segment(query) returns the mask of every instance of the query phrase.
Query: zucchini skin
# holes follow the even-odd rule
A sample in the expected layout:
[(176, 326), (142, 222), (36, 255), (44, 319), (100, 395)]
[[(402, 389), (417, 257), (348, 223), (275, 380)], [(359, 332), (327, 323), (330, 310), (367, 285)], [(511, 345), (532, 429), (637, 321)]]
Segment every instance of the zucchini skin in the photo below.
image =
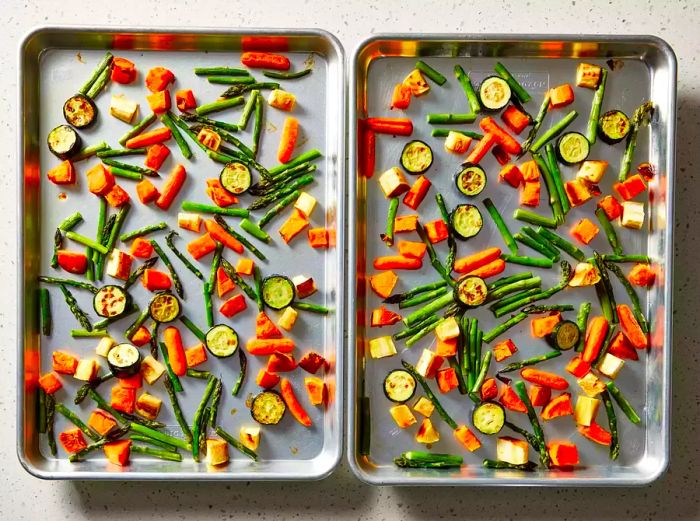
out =
[[(465, 275), (457, 281), (453, 291), (453, 295), (456, 302), (460, 303), (462, 305), (470, 307), (476, 307), (484, 303), (488, 295), (488, 287), (485, 282), (482, 278), (475, 275)], [(478, 302), (466, 302), (461, 298), (461, 294), (460, 289), (469, 279), (477, 279), (480, 281), (480, 285), (484, 288), (484, 295), (482, 300)]]
[[(507, 106), (513, 96), (511, 87), (506, 80), (497, 75), (492, 75), (484, 78), (479, 86), (478, 93), (480, 103), (483, 109), (489, 112), (498, 112)], [(489, 82), (493, 83), (497, 81), (504, 85), (510, 95), (504, 98), (504, 100), (502, 104), (498, 106), (494, 106), (489, 102), (485, 102), (482, 88)]]
[[(476, 206), (469, 204), (463, 204), (455, 207), (452, 212), (450, 218), (450, 225), (451, 229), (457, 238), (463, 240), (467, 240), (474, 237), (479, 234), (483, 227), (483, 217), (480, 211)], [(459, 213), (459, 212), (464, 211), (465, 208), (470, 211), (476, 211), (481, 219), (481, 224), (475, 232), (468, 235), (466, 235), (459, 230), (455, 225), (455, 220)]]
[[(51, 153), (62, 160), (70, 159), (73, 156), (81, 149), (82, 143), (82, 139), (78, 133), (73, 128), (68, 125), (59, 125), (50, 131), (47, 137), (47, 145)], [(60, 129), (70, 131), (75, 137), (74, 143), (69, 150), (62, 152), (55, 149), (51, 143), (51, 136)]]
[[(597, 135), (603, 142), (609, 145), (613, 145), (621, 142), (628, 136), (631, 130), (631, 123), (629, 117), (623, 112), (619, 110), (610, 110), (602, 115), (598, 120), (597, 129)], [(605, 131), (603, 124), (606, 118), (611, 118), (615, 116), (622, 118), (626, 121), (626, 131), (623, 135), (615, 136), (611, 135)]]
[[(286, 412), (286, 405), (280, 394), (276, 391), (272, 390), (268, 390), (260, 393), (253, 398), (250, 409), (252, 418), (262, 425), (277, 425), (282, 419)], [(275, 415), (269, 419), (269, 420), (262, 416), (263, 411), (256, 408), (256, 405), (262, 405), (257, 402), (267, 399), (274, 399), (276, 406)], [(272, 398), (273, 395), (277, 398)]]
[[(472, 412), (472, 423), (479, 432), (486, 435), (493, 435), (497, 434), (502, 430), (505, 423), (506, 416), (504, 407), (498, 403), (491, 401), (483, 402), (475, 406)], [(487, 408), (491, 409), (496, 408), (500, 410), (502, 414), (502, 420), (497, 430), (487, 429), (484, 428), (479, 416), (481, 412)]]
[[(272, 309), (278, 311), (283, 309), (288, 306), (292, 304), (296, 297), (296, 289), (293, 283), (290, 278), (284, 275), (278, 274), (274, 274), (264, 278), (261, 285), (263, 296), (262, 294), (262, 298), (265, 304)], [(286, 303), (280, 306), (277, 304), (270, 303), (265, 297), (264, 289), (267, 283), (274, 282), (275, 278), (281, 281), (283, 279), (288, 284), (291, 289), (292, 293), (292, 298)]]
[[(584, 161), (589, 157), (590, 153), (590, 144), (587, 139), (584, 135), (578, 132), (567, 132), (562, 134), (557, 141), (555, 149), (556, 155), (560, 162), (568, 166), (572, 166), (580, 163)], [(561, 144), (565, 138), (572, 134), (576, 134), (581, 136), (585, 141), (588, 145), (588, 150), (586, 155), (581, 159), (575, 161), (571, 161), (567, 158), (561, 153)]]
[[(402, 369), (396, 369), (389, 372), (385, 378), (383, 386), (383, 390), (386, 397), (391, 401), (395, 403), (404, 403), (412, 399), (415, 394), (417, 386), (417, 382), (409, 372)], [(400, 400), (395, 397), (392, 397), (390, 392), (387, 388), (387, 383), (391, 377), (396, 373), (401, 373), (406, 375), (410, 377), (413, 383), (413, 388), (411, 394), (407, 398)]]
[[(550, 333), (546, 336), (546, 340), (549, 345), (553, 348), (558, 350), (563, 351), (569, 350), (575, 347), (578, 343), (581, 335), (578, 326), (575, 322), (567, 320), (563, 320), (556, 325)], [(558, 333), (562, 327), (566, 326), (574, 328), (579, 333), (576, 337), (576, 341), (572, 343), (569, 347), (562, 347), (558, 340)]]
[[(464, 163), (462, 167), (455, 177), (455, 184), (459, 192), (464, 195), (468, 197), (474, 197), (480, 194), (485, 188), (487, 184), (487, 177), (485, 171), (479, 165), (472, 163)], [(476, 191), (468, 193), (464, 191), (462, 187), (461, 180), (463, 176), (468, 170), (476, 170), (480, 171), (483, 175), (482, 179), (483, 183), (480, 188)]]
[(140, 371), (142, 356), (139, 350), (133, 345), (127, 343), (123, 343), (115, 346), (110, 349), (110, 353), (116, 349), (123, 348), (124, 346), (128, 346), (132, 348), (136, 351), (138, 356), (135, 362), (128, 366), (119, 366), (112, 363), (108, 354), (107, 362), (111, 372), (116, 378), (123, 378), (132, 376)]
[[(240, 343), (240, 339), (237, 333), (234, 329), (229, 326), (225, 324), (216, 324), (209, 329), (206, 333), (204, 342), (205, 346), (209, 352), (215, 357), (221, 359), (229, 358), (235, 354), (237, 350), (241, 348)], [(236, 347), (232, 350), (230, 354), (218, 354), (213, 351), (209, 344), (208, 338), (210, 333), (216, 329), (221, 327), (225, 327), (235, 336), (236, 340)]]
[[(92, 99), (87, 96), (81, 94), (77, 94), (67, 99), (63, 106), (63, 114), (64, 118), (68, 124), (76, 128), (82, 129), (91, 127), (97, 119), (98, 113), (97, 107)], [(86, 122), (78, 124), (76, 119), (68, 110), (71, 102), (76, 100), (87, 105), (91, 111), (91, 116)]]
[[(432, 165), (434, 161), (434, 155), (431, 147), (426, 143), (420, 140), (412, 140), (405, 145), (402, 150), (400, 160), (403, 169), (408, 173), (412, 175), (419, 175), (425, 173)], [(424, 168), (420, 169), (416, 169), (406, 159), (408, 150), (417, 144), (423, 145), (427, 150), (430, 155), (430, 160)]]

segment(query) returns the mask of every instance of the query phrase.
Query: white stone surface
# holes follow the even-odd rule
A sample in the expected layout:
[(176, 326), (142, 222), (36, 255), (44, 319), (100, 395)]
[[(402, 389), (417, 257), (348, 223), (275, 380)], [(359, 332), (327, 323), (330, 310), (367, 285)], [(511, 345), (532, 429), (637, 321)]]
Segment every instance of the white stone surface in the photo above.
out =
[[(384, 0), (370, 3), (357, 0), (262, 1), (204, 0), (196, 2), (125, 0), (114, 2), (75, 0), (0, 0), (0, 106), (5, 117), (0, 125), (0, 261), (0, 287), (7, 296), (0, 305), (0, 330), (4, 364), (0, 364), (0, 501), (0, 517), (4, 520), (107, 519), (111, 521), (165, 519), (336, 519), (519, 519), (700, 519), (699, 483), (700, 452), (698, 448), (700, 363), (699, 321), (700, 293), (697, 265), (700, 248), (695, 229), (699, 218), (700, 175), (694, 170), (700, 166), (700, 68), (696, 57), (700, 48), (700, 1), (683, 1), (485, 0), (479, 1)], [(138, 25), (216, 27), (317, 27), (326, 29), (339, 37), (348, 55), (364, 37), (377, 32), (412, 32), (601, 33), (654, 34), (667, 40), (678, 55), (678, 177), (676, 202), (675, 327), (672, 459), (670, 471), (651, 487), (635, 489), (457, 489), (371, 488), (356, 481), (345, 465), (324, 482), (291, 484), (83, 483), (37, 481), (19, 466), (15, 451), (16, 311), (16, 241), (17, 45), (23, 33), (41, 24)]]

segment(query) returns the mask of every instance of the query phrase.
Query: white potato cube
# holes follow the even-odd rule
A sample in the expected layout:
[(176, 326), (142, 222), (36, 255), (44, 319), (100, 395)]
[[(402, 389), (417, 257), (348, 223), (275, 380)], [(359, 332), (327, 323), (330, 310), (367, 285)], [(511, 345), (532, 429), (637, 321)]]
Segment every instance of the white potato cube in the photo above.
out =
[(133, 259), (129, 253), (114, 248), (109, 255), (106, 267), (106, 272), (109, 276), (123, 280), (128, 280), (131, 271), (131, 267)]
[(307, 217), (310, 217), (316, 205), (317, 201), (313, 196), (305, 192), (301, 192), (294, 205), (294, 208), (298, 209), (301, 213)]
[(295, 309), (290, 306), (285, 309), (280, 317), (278, 321), (278, 325), (287, 331), (291, 331), (298, 317), (298, 313)]
[(73, 376), (77, 379), (82, 381), (89, 382), (96, 378), (100, 367), (99, 363), (95, 360), (89, 359), (80, 359), (77, 366), (76, 370)]
[(208, 465), (214, 466), (226, 464), (229, 460), (228, 449), (228, 443), (224, 440), (216, 438), (208, 438), (206, 441), (206, 461)]
[(633, 229), (641, 229), (644, 222), (644, 204), (640, 202), (628, 201), (622, 202), (623, 210), (621, 220), (622, 226)]
[(147, 355), (142, 361), (140, 370), (143, 378), (150, 386), (157, 381), (165, 371), (165, 367), (151, 355)]
[(398, 196), (406, 192), (410, 189), (410, 186), (401, 170), (397, 167), (392, 167), (381, 175), (378, 180), (381, 188), (387, 198)]
[(444, 360), (442, 357), (438, 356), (430, 350), (424, 349), (415, 367), (417, 373), (418, 373), (425, 378), (430, 379), (434, 377)]
[(275, 89), (270, 92), (268, 99), (268, 104), (273, 107), (281, 110), (289, 112), (293, 110), (296, 102), (296, 99), (294, 95), (288, 92), (279, 89)]
[(178, 225), (180, 228), (199, 233), (201, 228), (202, 219), (199, 214), (184, 212), (178, 212)]
[(450, 131), (444, 143), (444, 147), (446, 151), (457, 154), (462, 154), (466, 153), (472, 141), (472, 138), (463, 134), (454, 131)]
[(392, 356), (397, 354), (397, 351), (391, 336), (384, 336), (369, 340), (370, 353), (371, 357), (377, 359)]
[(497, 460), (519, 465), (527, 463), (529, 456), (529, 449), (527, 441), (508, 437), (501, 437), (497, 439)]
[(309, 276), (299, 275), (292, 278), (292, 281), (295, 286), (297, 297), (301, 299), (305, 298), (315, 293), (317, 289), (313, 278)]
[(111, 337), (108, 336), (101, 338), (95, 350), (97, 355), (101, 356), (106, 358), (110, 349), (115, 345), (115, 341)]
[(624, 360), (613, 355), (608, 353), (606, 353), (598, 365), (597, 368), (600, 373), (610, 378), (611, 379), (615, 379), (624, 365)]
[(438, 325), (435, 330), (436, 337), (442, 341), (446, 341), (460, 336), (460, 330), (459, 325), (454, 317), (450, 317)]
[(575, 406), (574, 415), (575, 422), (579, 425), (588, 426), (595, 420), (601, 400), (587, 396), (579, 395)]
[(593, 184), (597, 184), (602, 180), (608, 165), (608, 161), (594, 160), (587, 160), (582, 163), (576, 175), (576, 178)]
[(256, 426), (242, 426), (239, 433), (240, 440), (243, 445), (249, 449), (255, 451), (257, 450), (259, 445), (260, 439), (261, 431), (260, 427)]
[(124, 122), (131, 123), (138, 112), (139, 105), (134, 101), (128, 99), (123, 95), (111, 95), (110, 114)]

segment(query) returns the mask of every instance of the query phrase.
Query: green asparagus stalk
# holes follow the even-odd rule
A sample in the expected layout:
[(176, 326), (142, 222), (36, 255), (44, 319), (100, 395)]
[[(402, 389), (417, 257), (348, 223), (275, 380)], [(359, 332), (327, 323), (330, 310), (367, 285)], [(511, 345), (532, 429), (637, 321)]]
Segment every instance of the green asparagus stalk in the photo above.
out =
[(165, 239), (166, 243), (169, 248), (175, 255), (186, 267), (192, 273), (201, 280), (205, 280), (200, 270), (190, 262), (188, 258), (175, 246), (174, 241), (174, 237), (179, 237), (179, 234), (175, 230), (171, 230), (166, 236)]
[(521, 103), (526, 103), (531, 100), (531, 96), (526, 90), (512, 75), (501, 62), (497, 62), (494, 67), (497, 74), (507, 82), (513, 92)]
[(87, 159), (94, 156), (102, 151), (109, 150), (109, 145), (104, 141), (88, 146), (87, 146), (78, 151), (75, 155), (71, 157), (71, 162), (74, 163)]
[[(223, 98), (241, 97), (247, 92), (254, 90), (272, 90), (280, 88), (280, 84), (276, 82), (255, 82), (257, 83), (233, 85), (224, 91), (219, 97)], [(262, 102), (262, 98), (260, 95), (259, 97)]]
[(447, 80), (443, 75), (422, 60), (418, 60), (416, 63), (416, 68), (422, 73), (430, 79), (437, 84), (441, 86), (445, 84)]
[(294, 180), (286, 186), (279, 188), (273, 192), (257, 198), (248, 206), (248, 210), (251, 211), (261, 209), (281, 200), (282, 199), (298, 189), (309, 184), (314, 181), (314, 176), (311, 174), (307, 174)]
[(415, 311), (403, 319), (404, 324), (409, 327), (416, 324), (425, 318), (435, 313), (455, 301), (452, 293), (448, 291), (448, 293), (425, 306)]
[(556, 123), (534, 142), (530, 148), (530, 152), (536, 152), (548, 142), (561, 134), (571, 123), (578, 115), (577, 111), (573, 110), (561, 119), (561, 120)]
[(132, 231), (127, 233), (122, 233), (119, 237), (120, 241), (127, 242), (135, 238), (144, 236), (154, 232), (166, 229), (169, 226), (164, 221), (159, 223), (145, 226)]
[(52, 268), (57, 269), (58, 267), (58, 252), (63, 246), (63, 236), (60, 229), (56, 229), (54, 234), (53, 249), (53, 254), (51, 259), (50, 264)]
[(248, 69), (241, 68), (219, 67), (197, 67), (194, 69), (194, 73), (199, 76), (204, 76), (217, 75), (246, 76), (250, 74)]
[(145, 322), (150, 316), (150, 312), (148, 308), (145, 308), (139, 315), (135, 320), (127, 329), (124, 334), (125, 338), (131, 339), (137, 331)]
[(481, 108), (478, 97), (472, 85), (469, 77), (460, 65), (454, 65), (454, 73), (464, 92), (470, 107), (470, 112), (475, 114), (480, 112)]
[(174, 123), (184, 132), (189, 135), (190, 134), (189, 129), (186, 125), (183, 126), (177, 123), (183, 121), (193, 123), (199, 123), (231, 132), (236, 132), (240, 130), (238, 125), (233, 124), (211, 119), (204, 116), (199, 116), (199, 115), (187, 112), (183, 112), (178, 116), (171, 114), (170, 115)]
[(463, 113), (459, 114), (453, 113), (429, 113), (426, 118), (428, 124), (464, 124), (473, 123), (476, 119), (476, 113)]
[(70, 455), (68, 460), (72, 463), (83, 461), (84, 457), (97, 450), (103, 447), (108, 441), (107, 439), (101, 439), (89, 445), (83, 449)]
[(56, 402), (53, 395), (46, 395), (46, 411), (47, 433), (47, 439), (50, 450), (52, 456), (56, 457), (57, 453), (57, 448), (54, 429), (55, 429), (55, 408)]
[(518, 302), (515, 302), (506, 306), (499, 307), (494, 310), (494, 314), (497, 318), (531, 303), (549, 298), (565, 288), (572, 276), (572, 269), (570, 264), (563, 260), (560, 265), (561, 267), (561, 279), (558, 284), (544, 291), (526, 298)]
[(240, 220), (239, 227), (250, 235), (266, 243), (270, 242), (271, 238), (269, 234), (260, 228), (257, 224), (246, 218)]
[(323, 315), (329, 314), (332, 311), (327, 307), (311, 303), (303, 302), (295, 302), (290, 305), (295, 309)]
[(295, 201), (298, 197), (300, 193), (299, 190), (294, 190), (293, 192), (279, 200), (279, 202), (273, 207), (262, 217), (258, 223), (258, 225), (261, 229), (269, 223), (273, 218), (284, 210), (287, 206)]
[(186, 375), (189, 377), (207, 380), (211, 377), (213, 377), (212, 373), (208, 371), (202, 371), (189, 368), (187, 371)]
[(527, 138), (522, 145), (522, 150), (518, 157), (521, 157), (530, 150), (533, 143), (548, 111), (550, 96), (549, 92), (547, 92), (540, 106), (538, 113), (530, 130)]
[(638, 424), (642, 421), (630, 403), (625, 397), (613, 381), (610, 381), (606, 383), (609, 394), (613, 397), (620, 408), (632, 423)]
[[(445, 287), (447, 282), (443, 280), (418, 286), (406, 292), (398, 294), (392, 295), (383, 300), (384, 303), (394, 304), (402, 302), (418, 295)], [(411, 306), (403, 306), (407, 308)]]
[(115, 377), (111, 373), (107, 373), (94, 380), (86, 383), (79, 388), (74, 398), (74, 404), (78, 405), (83, 402), (88, 395), (90, 390), (95, 390), (103, 383)]
[(145, 270), (151, 268), (155, 265), (158, 260), (158, 257), (153, 257), (148, 259), (135, 270), (130, 275), (124, 285), (124, 289), (127, 289), (133, 285), (142, 275)]
[(595, 212), (607, 239), (615, 254), (618, 255), (622, 255), (623, 251), (621, 242), (620, 242), (615, 230), (612, 225), (607, 216), (602, 208), (597, 208)]
[(577, 317), (577, 325), (579, 329), (580, 335), (579, 341), (575, 349), (576, 352), (583, 352), (584, 348), (585, 340), (585, 335), (587, 327), (588, 319), (591, 309), (591, 302), (582, 302), (580, 305)]
[(601, 279), (595, 286), (597, 294), (601, 303), (601, 307), (605, 317), (611, 325), (618, 324), (618, 318), (614, 294), (610, 280), (604, 262), (598, 253), (594, 251), (594, 263), (600, 274)]
[(206, 337), (204, 332), (199, 328), (185, 315), (180, 315), (179, 319), (201, 342), (205, 342)]
[(547, 250), (549, 253), (547, 256), (551, 258), (553, 257), (554, 262), (558, 262), (560, 258), (559, 249), (552, 243), (542, 235), (536, 232), (534, 229), (524, 225), (521, 229), (524, 234)]
[(432, 323), (438, 322), (440, 319), (436, 315), (432, 315), (417, 323), (413, 326), (407, 328), (393, 335), (393, 339), (398, 340), (411, 337)]
[(39, 433), (43, 434), (47, 432), (47, 413), (46, 394), (44, 390), (39, 387), (38, 391), (37, 408), (37, 429)]
[(218, 379), (214, 378), (210, 378), (208, 382), (201, 400), (193, 419), (193, 426), (192, 433), (193, 437), (192, 442), (192, 451), (194, 461), (199, 461), (199, 444), (201, 431), (199, 425), (202, 415), (212, 393)]
[(490, 350), (485, 352), (481, 361), (479, 373), (473, 385), (470, 390), (470, 396), (472, 396), (472, 400), (476, 402), (476, 403), (480, 402), (480, 390), (482, 386), (487, 375), (491, 360), (492, 353)]
[(247, 371), (247, 358), (245, 354), (243, 349), (238, 349), (239, 359), (240, 368), (238, 377), (232, 389), (232, 396), (238, 396), (244, 382)]
[(485, 333), (483, 338), (486, 343), (489, 343), (496, 338), (527, 318), (529, 314), (521, 312), (509, 319), (503, 323), (495, 327), (489, 331)]
[(537, 438), (532, 434), (524, 429), (517, 426), (506, 420), (504, 424), (507, 427), (525, 438), (528, 443), (536, 450), (539, 451), (539, 442)]
[(421, 386), (426, 396), (433, 404), (438, 413), (447, 424), (455, 431), (458, 427), (457, 423), (448, 414), (432, 391), (423, 377), (416, 371), (415, 367), (407, 362), (402, 360), (402, 365), (418, 382)]
[(516, 241), (520, 242), (525, 245), (536, 251), (549, 259), (553, 262), (557, 262), (559, 259), (559, 255), (557, 251), (554, 255), (544, 244), (537, 242), (530, 237), (523, 233), (519, 232), (513, 236)]
[(608, 71), (608, 70), (603, 67), (600, 80), (594, 95), (586, 132), (586, 137), (591, 145), (595, 144), (596, 140), (598, 124), (603, 100), (604, 96)]
[(137, 423), (131, 423), (130, 428), (134, 433), (140, 434), (165, 443), (183, 450), (187, 451), (191, 450), (191, 446), (188, 441), (178, 438), (169, 435), (142, 425)]
[(412, 347), (416, 343), (438, 327), (445, 319), (441, 319), (433, 322), (432, 321), (414, 334), (409, 338), (405, 342), (406, 347)]
[(548, 468), (550, 464), (550, 459), (545, 440), (544, 434), (535, 411), (530, 400), (524, 384), (522, 381), (518, 381), (513, 384), (513, 389), (526, 406), (528, 416), (532, 425), (534, 434), (537, 440), (539, 445), (540, 461), (543, 467)]
[(548, 258), (536, 258), (525, 256), (510, 255), (506, 254), (502, 254), (501, 257), (504, 260), (509, 263), (522, 265), (527, 266), (537, 267), (549, 269), (553, 266), (553, 261)]
[(419, 222), (417, 225), (416, 231), (421, 239), (426, 245), (428, 254), (431, 264), (437, 273), (452, 286), (455, 283), (447, 272), (438, 258), (434, 248), (421, 224)]
[(96, 80), (85, 95), (89, 98), (94, 100), (99, 94), (106, 86), (110, 79), (111, 72), (111, 68), (109, 66), (104, 69), (100, 73)]
[(58, 284), (64, 296), (64, 298), (70, 310), (76, 319), (84, 329), (88, 331), (92, 331), (92, 325), (88, 317), (80, 307), (77, 301), (70, 291), (66, 288), (64, 284)]
[(518, 247), (505, 222), (493, 203), (490, 198), (485, 198), (483, 203), (492, 219), (496, 225), (508, 248), (514, 256), (518, 254)]
[(220, 100), (210, 103), (201, 105), (195, 109), (195, 114), (202, 116), (221, 111), (227, 109), (235, 107), (239, 105), (243, 104), (244, 100), (242, 96), (238, 96), (227, 99)]
[(237, 273), (233, 267), (226, 259), (222, 258), (221, 261), (221, 266), (224, 270), (229, 278), (239, 287), (243, 290), (246, 295), (253, 300), (257, 300), (257, 296), (255, 290), (248, 285)]
[(231, 85), (242, 84), (248, 84), (255, 83), (256, 79), (251, 76), (224, 76), (208, 76), (207, 81), (211, 84)]
[(139, 135), (143, 132), (156, 121), (157, 117), (156, 113), (152, 113), (145, 117), (138, 123), (123, 135), (118, 141), (119, 145), (125, 146), (126, 142), (130, 139)]
[(227, 232), (238, 240), (244, 246), (260, 260), (266, 260), (266, 256), (254, 245), (246, 238), (228, 225), (221, 215), (215, 215), (214, 218), (217, 223)]
[(248, 217), (249, 213), (248, 210), (237, 208), (223, 208), (216, 206), (204, 204), (188, 201), (184, 201), (181, 205), (182, 210), (186, 212), (204, 213), (225, 215), (235, 217)]
[(652, 102), (646, 102), (636, 109), (633, 115), (631, 123), (631, 130), (627, 137), (625, 152), (622, 159), (619, 174), (619, 181), (624, 182), (630, 172), (638, 135), (639, 129), (649, 123), (654, 111), (654, 107)]
[(72, 338), (100, 338), (110, 336), (106, 330), (99, 330), (93, 327), (93, 331), (89, 331), (82, 329), (73, 329), (69, 332)]
[(562, 355), (562, 351), (550, 351), (550, 352), (537, 356), (533, 357), (517, 362), (513, 362), (508, 364), (498, 371), (499, 374), (513, 372), (521, 369), (525, 367), (535, 365), (549, 360), (557, 357)]
[(484, 468), (500, 470), (517, 470), (530, 472), (535, 470), (537, 468), (537, 464), (535, 462), (529, 461), (523, 464), (516, 464), (498, 460), (485, 459), (482, 464)]
[(231, 445), (237, 450), (251, 459), (257, 462), (258, 458), (258, 454), (253, 451), (244, 445), (230, 434), (224, 430), (220, 427), (216, 427), (214, 432), (224, 440)]
[(250, 93), (242, 112), (239, 121), (238, 126), (241, 130), (245, 130), (255, 107), (256, 101), (260, 91), (258, 90), (252, 90)]
[(81, 87), (78, 92), (83, 95), (87, 95), (93, 86), (98, 80), (105, 70), (109, 70), (113, 59), (113, 55), (109, 52), (107, 52), (103, 58), (98, 64), (92, 72), (91, 75), (85, 83)]
[(65, 417), (68, 420), (81, 430), (84, 434), (94, 441), (100, 440), (101, 436), (97, 433), (91, 430), (76, 414), (71, 411), (60, 402), (55, 402), (55, 410)]
[(447, 293), (450, 290), (446, 288), (443, 286), (435, 290), (430, 291), (422, 293), (410, 298), (403, 300), (399, 302), (399, 308), (402, 309), (412, 307), (425, 302), (431, 301)]
[(632, 304), (635, 317), (644, 333), (648, 333), (649, 329), (648, 322), (642, 309), (639, 297), (633, 287), (625, 276), (620, 267), (613, 263), (604, 263), (604, 265), (608, 270), (613, 272), (625, 289), (629, 297)]
[(169, 461), (173, 461), (178, 462), (182, 461), (182, 455), (179, 453), (166, 450), (157, 449), (150, 447), (133, 444), (132, 443), (131, 450), (133, 453), (142, 454)]
[(387, 216), (386, 223), (386, 233), (381, 235), (381, 239), (389, 246), (393, 246), (394, 240), (394, 232), (395, 220), (398, 208), (399, 202), (399, 197), (394, 197), (390, 199)]
[[(651, 264), (651, 257), (644, 255), (622, 255), (602, 254), (601, 257), (602, 260), (607, 263), (640, 263)], [(591, 262), (592, 260), (588, 258), (587, 262)]]
[(568, 254), (572, 257), (580, 262), (585, 262), (585, 254), (577, 247), (565, 239), (544, 227), (537, 228), (537, 233), (541, 235), (560, 249)]
[(618, 458), (620, 450), (620, 445), (616, 414), (608, 391), (604, 391), (601, 395), (606, 410), (611, 437), (610, 449), (609, 454), (611, 460), (615, 460)]
[(514, 302), (518, 302), (525, 299), (530, 296), (535, 295), (541, 292), (541, 288), (540, 288), (538, 283), (537, 287), (522, 291), (500, 299), (490, 306), (489, 308), (492, 312), (498, 308), (506, 306)]
[(212, 294), (212, 287), (208, 282), (203, 284), (203, 294), (205, 306), (205, 311), (207, 326), (209, 328), (213, 327), (214, 323), (213, 306), (211, 292)]
[(458, 455), (442, 454), (419, 451), (409, 451), (401, 453), (401, 456), (394, 459), (395, 465), (401, 468), (424, 468), (433, 469), (458, 468), (462, 466), (463, 462), (463, 457)]
[[(169, 359), (167, 348), (163, 342), (159, 342), (159, 345), (168, 376), (168, 381), (174, 392), (182, 392), (183, 390), (181, 383), (178, 376), (174, 373), (170, 364)], [(165, 384), (167, 387), (168, 383)]]
[(97, 157), (101, 159), (106, 158), (120, 157), (136, 155), (142, 155), (147, 153), (147, 148), (143, 147), (142, 148), (124, 149), (109, 149), (98, 151), (96, 154)]
[(552, 177), (562, 209), (564, 216), (571, 210), (570, 203), (566, 193), (554, 148), (550, 142), (545, 145), (545, 152), (547, 161), (547, 165)]
[(138, 434), (131, 434), (130, 437), (131, 440), (149, 444), (159, 447), (170, 452), (177, 452), (177, 448), (173, 446), (159, 440), (154, 439), (144, 435)]
[(494, 282), (488, 285), (488, 289), (489, 293), (493, 290), (519, 281), (529, 279), (533, 277), (532, 272), (521, 272), (516, 274), (503, 277), (498, 279)]
[(306, 69), (295, 72), (268, 71), (263, 71), (263, 76), (273, 79), (281, 79), (285, 80), (298, 79), (304, 77), (312, 72), (311, 67)]
[(217, 379), (212, 393), (211, 402), (210, 414), (208, 416), (208, 423), (211, 428), (215, 428), (218, 411), (219, 406), (222, 395), (223, 385), (221, 380)]
[(168, 394), (175, 417), (182, 431), (184, 436), (188, 443), (192, 443), (193, 436), (189, 426), (185, 418), (177, 397), (177, 391), (170, 380), (166, 379), (164, 382), (165, 387)]
[(103, 163), (113, 168), (117, 168), (121, 170), (125, 170), (141, 174), (146, 176), (153, 177), (157, 177), (159, 176), (158, 172), (152, 169), (130, 164), (115, 160), (109, 157), (103, 157), (102, 160)]
[(262, 133), (262, 129), (264, 124), (264, 112), (262, 95), (258, 92), (257, 96), (255, 96), (255, 106), (254, 108), (255, 116), (253, 132), (253, 157), (257, 157), (260, 145), (260, 137)]
[(558, 227), (556, 219), (543, 216), (528, 210), (517, 208), (513, 213), (513, 218), (517, 220), (541, 227), (554, 228)]
[(549, 195), (549, 203), (552, 210), (555, 221), (559, 224), (564, 224), (564, 214), (561, 200), (560, 199), (554, 179), (543, 157), (538, 153), (533, 151), (531, 154), (537, 165), (545, 182), (546, 187)]
[(180, 298), (184, 298), (184, 289), (182, 285), (181, 281), (172, 263), (155, 239), (151, 239), (150, 242), (157, 254), (161, 259), (168, 269), (170, 273), (176, 291)]
[(51, 336), (52, 328), (52, 318), (50, 302), (50, 295), (47, 288), (40, 288), (39, 293), (40, 313), (42, 334), (45, 336)]
[(262, 296), (262, 277), (261, 272), (258, 265), (256, 264), (253, 269), (253, 273), (255, 285), (256, 297), (256, 301), (258, 308), (259, 312), (264, 312), (265, 306)]
[(263, 179), (249, 188), (248, 193), (255, 196), (269, 195), (271, 193), (292, 181), (307, 174), (312, 174), (317, 170), (317, 166), (313, 165), (309, 162), (307, 162), (287, 170), (269, 180), (267, 179)]

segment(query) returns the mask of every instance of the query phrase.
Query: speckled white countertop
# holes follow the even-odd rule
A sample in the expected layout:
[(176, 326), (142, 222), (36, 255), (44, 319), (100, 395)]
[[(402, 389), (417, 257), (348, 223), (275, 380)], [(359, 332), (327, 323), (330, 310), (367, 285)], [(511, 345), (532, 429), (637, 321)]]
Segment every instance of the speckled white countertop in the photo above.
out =
[(147, 520), (154, 519), (252, 519), (269, 521), (275, 519), (468, 519), (700, 519), (699, 469), (700, 385), (700, 279), (697, 275), (700, 246), (695, 230), (700, 220), (700, 173), (700, 67), (700, 1), (489, 0), (478, 2), (467, 0), (384, 0), (370, 3), (359, 0), (264, 1), (208, 0), (181, 2), (174, 0), (120, 0), (116, 2), (73, 0), (0, 0), (0, 104), (6, 117), (0, 127), (0, 284), (5, 295), (16, 295), (16, 168), (17, 46), (22, 35), (35, 26), (48, 24), (139, 25), (217, 27), (319, 27), (338, 36), (348, 55), (362, 39), (375, 32), (607, 33), (650, 34), (664, 38), (674, 49), (678, 58), (678, 132), (674, 333), (675, 341), (673, 401), (672, 458), (669, 472), (650, 487), (630, 489), (462, 489), (372, 488), (359, 483), (344, 464), (326, 481), (310, 483), (234, 483), (228, 484), (47, 482), (32, 477), (20, 467), (15, 451), (16, 307), (11, 297), (0, 304), (0, 330), (4, 364), (0, 364), (0, 501), (0, 520), (72, 519)]

